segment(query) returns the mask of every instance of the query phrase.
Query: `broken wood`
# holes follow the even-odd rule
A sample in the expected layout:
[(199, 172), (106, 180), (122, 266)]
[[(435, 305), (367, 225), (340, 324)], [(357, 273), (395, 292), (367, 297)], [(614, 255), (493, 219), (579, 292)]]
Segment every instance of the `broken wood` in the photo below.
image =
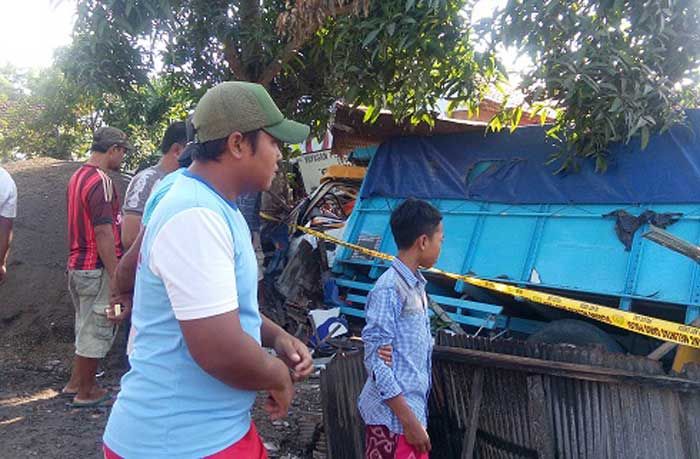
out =
[(470, 395), (470, 408), (466, 425), (466, 429), (462, 451), (462, 459), (472, 459), (474, 456), (477, 430), (479, 425), (479, 419), (481, 404), (483, 393), (484, 368), (479, 367), (474, 370)]
[(449, 329), (458, 335), (466, 335), (466, 333), (459, 324), (452, 320), (449, 316), (440, 305), (436, 302), (427, 294), (429, 307), (433, 310), (440, 320), (448, 324)]
[(700, 262), (700, 247), (684, 240), (676, 236), (671, 233), (653, 225), (650, 225), (651, 229), (647, 232), (643, 234), (643, 237), (662, 246), (692, 259), (697, 262)]
[(510, 355), (466, 349), (442, 346), (435, 346), (433, 350), (433, 358), (457, 362), (476, 364), (496, 368), (568, 378), (609, 383), (630, 383), (660, 387), (668, 387), (678, 391), (700, 391), (700, 382), (675, 377), (652, 375), (625, 370), (582, 364), (577, 364)]

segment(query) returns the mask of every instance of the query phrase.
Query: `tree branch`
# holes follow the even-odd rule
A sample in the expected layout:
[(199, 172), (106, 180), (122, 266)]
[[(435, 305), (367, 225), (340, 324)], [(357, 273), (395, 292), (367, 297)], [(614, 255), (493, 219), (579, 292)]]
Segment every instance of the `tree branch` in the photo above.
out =
[(234, 75), (238, 80), (246, 81), (250, 81), (250, 78), (245, 70), (243, 65), (241, 59), (240, 55), (234, 43), (230, 41), (226, 41), (224, 48), (224, 55), (225, 59), (228, 64), (229, 68)]
[[(307, 24), (302, 33), (297, 31), (297, 36), (292, 38), (285, 46), (278, 56), (265, 68), (258, 80), (259, 83), (267, 88), (274, 78), (279, 74), (282, 69), (295, 55), (316, 33), (323, 26), (325, 21), (315, 21)], [(328, 8), (325, 12), (325, 20), (334, 17), (344, 16), (356, 12), (358, 8), (356, 2), (351, 2), (343, 6), (332, 9)]]
[(265, 69), (258, 80), (259, 83), (267, 88), (274, 78), (279, 74), (283, 67), (285, 65), (291, 60), (301, 46), (303, 46), (307, 40), (297, 44), (297, 41), (293, 40), (287, 44), (283, 50), (277, 58), (265, 68)]
[[(248, 76), (253, 79), (258, 75), (262, 64), (260, 61), (263, 47), (258, 38), (254, 38), (256, 34), (247, 33), (242, 35), (242, 42), (240, 56), (241, 65), (250, 72)], [(239, 11), (241, 26), (246, 29), (251, 30), (257, 30), (262, 26), (261, 19), (262, 11), (261, 13), (262, 3), (260, 0), (241, 0), (239, 3)]]

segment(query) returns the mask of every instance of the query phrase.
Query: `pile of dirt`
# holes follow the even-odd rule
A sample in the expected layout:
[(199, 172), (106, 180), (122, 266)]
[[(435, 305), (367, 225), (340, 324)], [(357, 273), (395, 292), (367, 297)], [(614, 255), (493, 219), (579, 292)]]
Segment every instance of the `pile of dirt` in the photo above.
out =
[[(69, 348), (73, 341), (74, 310), (67, 289), (66, 270), (67, 250), (66, 219), (66, 187), (71, 176), (82, 163), (42, 158), (7, 163), (3, 165), (16, 182), (18, 190), (18, 216), (15, 222), (14, 240), (11, 247), (7, 279), (0, 287), (0, 345), (11, 343), (13, 348), (29, 357), (33, 355), (39, 357), (46, 352), (55, 351), (56, 346)], [(128, 183), (128, 178), (119, 174), (112, 174), (121, 199)]]

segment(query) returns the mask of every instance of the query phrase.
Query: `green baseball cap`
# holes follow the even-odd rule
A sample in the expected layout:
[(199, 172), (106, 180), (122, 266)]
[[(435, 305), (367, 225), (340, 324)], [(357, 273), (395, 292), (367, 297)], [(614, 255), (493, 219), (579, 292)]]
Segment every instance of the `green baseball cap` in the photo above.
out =
[(224, 138), (234, 132), (245, 133), (261, 129), (280, 141), (286, 143), (301, 143), (309, 136), (310, 128), (305, 125), (285, 118), (264, 87), (256, 83), (242, 82), (224, 82), (209, 89), (200, 100), (196, 106), (192, 121), (196, 130), (198, 142), (204, 142)]

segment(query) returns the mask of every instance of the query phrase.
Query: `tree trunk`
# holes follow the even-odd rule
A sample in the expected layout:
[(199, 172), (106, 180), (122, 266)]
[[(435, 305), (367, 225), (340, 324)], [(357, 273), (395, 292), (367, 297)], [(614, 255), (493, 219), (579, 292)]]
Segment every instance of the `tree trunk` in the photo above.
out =
[[(260, 44), (253, 40), (248, 40), (241, 47), (240, 59), (242, 68), (247, 76), (246, 80), (254, 80), (260, 74), (262, 65), (259, 58), (261, 55), (261, 48)], [(242, 24), (245, 24), (244, 28), (248, 30), (255, 30), (259, 27), (261, 19), (260, 3), (259, 0), (242, 0), (240, 3), (240, 15)]]

